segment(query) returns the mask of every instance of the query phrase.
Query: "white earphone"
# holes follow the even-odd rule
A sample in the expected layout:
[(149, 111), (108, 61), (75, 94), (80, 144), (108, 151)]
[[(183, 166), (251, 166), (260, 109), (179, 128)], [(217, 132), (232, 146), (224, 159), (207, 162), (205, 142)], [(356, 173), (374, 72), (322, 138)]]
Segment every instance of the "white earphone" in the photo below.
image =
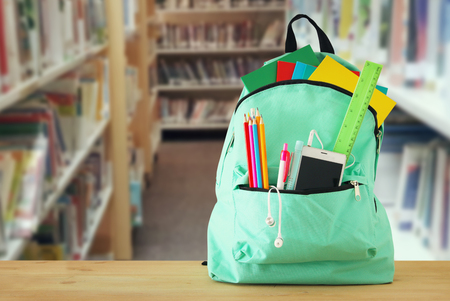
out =
[(266, 224), (270, 226), (271, 227), (275, 226), (275, 221), (271, 215), (270, 200), (270, 193), (274, 188), (277, 192), (279, 200), (279, 215), (278, 232), (278, 236), (274, 242), (275, 247), (279, 248), (282, 247), (284, 241), (283, 240), (281, 233), (281, 227), (282, 207), (282, 202), (280, 193), (277, 187), (273, 186), (272, 185), (270, 189), (268, 192), (268, 215), (266, 219), (265, 220)]

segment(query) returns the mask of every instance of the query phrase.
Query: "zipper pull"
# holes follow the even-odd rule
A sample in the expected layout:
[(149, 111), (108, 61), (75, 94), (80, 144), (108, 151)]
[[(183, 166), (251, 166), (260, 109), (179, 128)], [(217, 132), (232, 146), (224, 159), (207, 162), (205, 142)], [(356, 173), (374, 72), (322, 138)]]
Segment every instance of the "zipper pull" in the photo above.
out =
[(350, 181), (350, 184), (354, 186), (355, 192), (355, 199), (356, 201), (360, 201), (361, 199), (360, 191), (359, 187), (359, 183), (356, 181)]
[(377, 140), (377, 153), (380, 154), (381, 144), (381, 143), (380, 139), (382, 135), (382, 131), (379, 130), (376, 136)]
[(234, 142), (235, 137), (235, 133), (234, 131), (230, 140), (230, 144), (229, 142), (226, 153), (227, 155), (229, 151)]

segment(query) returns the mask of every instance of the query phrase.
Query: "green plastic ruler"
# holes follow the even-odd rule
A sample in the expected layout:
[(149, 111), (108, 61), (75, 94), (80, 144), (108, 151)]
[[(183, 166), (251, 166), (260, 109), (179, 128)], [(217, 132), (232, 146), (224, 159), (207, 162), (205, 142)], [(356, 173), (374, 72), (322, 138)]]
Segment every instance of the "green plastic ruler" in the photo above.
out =
[(355, 142), (373, 94), (383, 66), (372, 62), (366, 61), (358, 81), (347, 111), (337, 139), (333, 151), (347, 155), (347, 160), (348, 160)]

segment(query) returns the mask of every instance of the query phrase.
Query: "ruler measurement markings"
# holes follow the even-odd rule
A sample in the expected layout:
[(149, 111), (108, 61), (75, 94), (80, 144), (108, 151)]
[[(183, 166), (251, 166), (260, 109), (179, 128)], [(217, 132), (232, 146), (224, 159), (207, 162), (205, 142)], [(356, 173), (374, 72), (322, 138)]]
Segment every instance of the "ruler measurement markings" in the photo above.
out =
[(380, 75), (382, 66), (377, 64), (366, 61), (360, 77), (351, 100), (342, 125), (333, 151), (345, 154), (348, 160), (349, 157), (365, 115), (370, 103), (371, 98), (374, 92), (378, 79)]

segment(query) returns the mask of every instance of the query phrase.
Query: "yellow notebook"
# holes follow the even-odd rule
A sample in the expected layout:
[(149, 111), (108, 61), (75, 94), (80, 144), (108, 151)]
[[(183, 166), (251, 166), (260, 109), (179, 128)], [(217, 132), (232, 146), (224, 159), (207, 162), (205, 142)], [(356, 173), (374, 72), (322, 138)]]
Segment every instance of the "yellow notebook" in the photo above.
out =
[[(322, 62), (309, 78), (309, 80), (325, 82), (341, 87), (353, 93), (356, 87), (359, 77), (342, 65), (327, 55)], [(378, 126), (380, 126), (384, 121), (396, 104), (397, 103), (375, 88), (370, 104), (370, 105), (377, 113)]]

